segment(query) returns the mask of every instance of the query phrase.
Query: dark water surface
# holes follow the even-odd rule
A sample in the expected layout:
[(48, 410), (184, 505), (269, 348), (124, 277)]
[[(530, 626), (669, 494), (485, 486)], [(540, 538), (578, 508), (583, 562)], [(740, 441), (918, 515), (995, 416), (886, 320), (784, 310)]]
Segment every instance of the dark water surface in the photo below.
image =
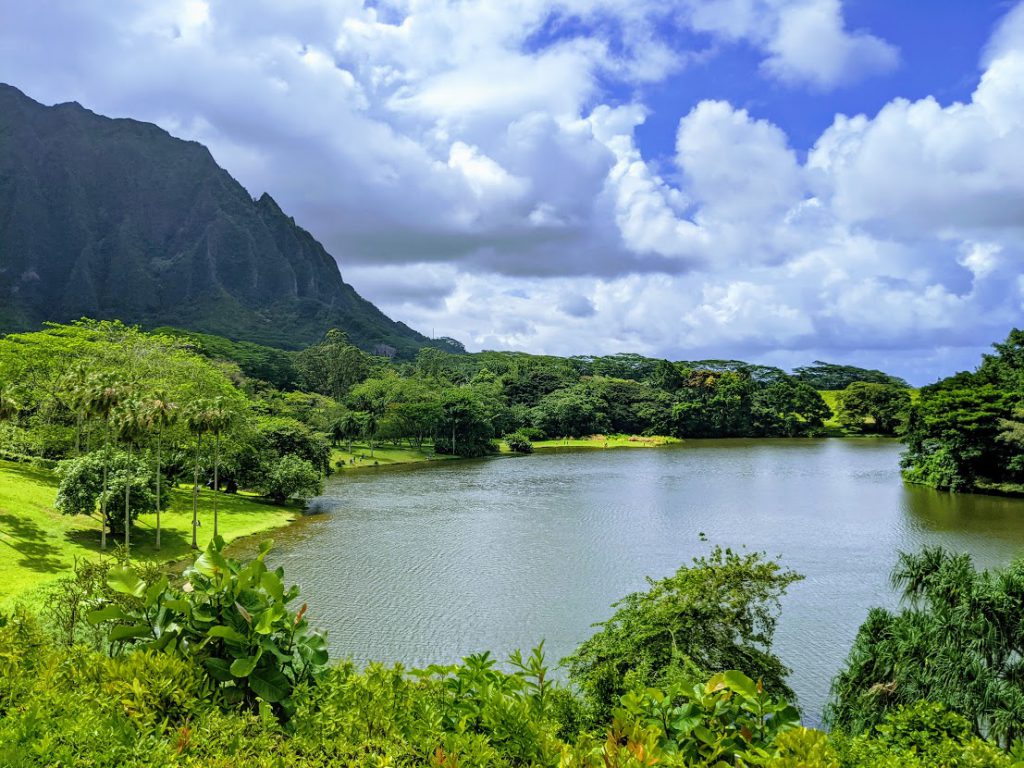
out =
[(305, 520), (279, 537), (274, 562), (285, 566), (289, 579), (301, 584), (315, 622), (329, 630), (333, 655), (421, 664), (453, 661), (468, 653), (490, 648), (501, 656), (545, 639), (550, 660), (557, 661), (591, 633), (590, 624), (608, 618), (612, 601), (645, 586), (645, 576), (663, 577), (717, 543), (766, 551), (806, 576), (785, 598), (776, 649), (794, 671), (791, 681), (809, 722), (817, 722), (831, 681), (869, 607), (894, 604), (887, 577), (899, 551), (937, 544), (968, 552), (984, 567), (1001, 564), (1024, 552), (1024, 501), (986, 496), (955, 496), (902, 484), (898, 470), (899, 444), (888, 440), (697, 440), (672, 448), (580, 451), (362, 472), (333, 478), (316, 504), (328, 513)]

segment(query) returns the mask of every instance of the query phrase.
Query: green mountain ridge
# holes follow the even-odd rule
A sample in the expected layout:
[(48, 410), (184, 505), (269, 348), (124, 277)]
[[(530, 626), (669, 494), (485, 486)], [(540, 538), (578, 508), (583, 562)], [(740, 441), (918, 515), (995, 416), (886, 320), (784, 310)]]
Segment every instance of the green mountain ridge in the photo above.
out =
[(33, 330), (45, 321), (68, 322), (84, 316), (120, 320), (148, 327), (172, 325), (282, 348), (299, 348), (318, 341), (332, 326), (345, 330), (356, 345), (371, 351), (383, 344), (406, 358), (424, 346), (442, 346), (403, 324), (390, 319), (343, 280), (336, 261), (311, 234), (297, 225), (266, 192), (255, 201), (240, 183), (218, 166), (207, 148), (197, 142), (180, 140), (153, 124), (98, 115), (73, 102), (46, 107), (14, 88), (0, 83), (0, 331)]

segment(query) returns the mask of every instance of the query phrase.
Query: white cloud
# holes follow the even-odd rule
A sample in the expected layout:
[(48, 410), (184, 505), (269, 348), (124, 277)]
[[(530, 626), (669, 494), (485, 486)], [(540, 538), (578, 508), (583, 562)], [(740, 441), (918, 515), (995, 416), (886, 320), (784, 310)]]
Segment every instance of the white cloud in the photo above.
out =
[(733, 40), (747, 40), (768, 54), (762, 65), (765, 73), (789, 85), (806, 84), (818, 89), (828, 89), (892, 70), (899, 64), (898, 51), (894, 46), (866, 32), (846, 30), (840, 0), (690, 0), (689, 4), (693, 27)]
[[(412, 0), (367, 7), (355, 0), (240, 4), (214, 0), (171, 0), (154, 10), (123, 0), (89, 6), (56, 0), (28, 8), (1, 0), (0, 76), (45, 102), (76, 99), (99, 112), (156, 121), (179, 135), (200, 140), (255, 194), (267, 190), (339, 258), (347, 279), (385, 310), (423, 331), (462, 338), (471, 348), (507, 347), (566, 354), (631, 350), (670, 357), (747, 356), (790, 364), (831, 356), (915, 374), (974, 359), (978, 348), (1020, 322), (1022, 294), (1017, 281), (1024, 252), (1024, 179), (1013, 160), (1024, 156), (1024, 4), (1011, 12), (984, 52), (984, 71), (969, 103), (894, 99), (873, 116), (837, 116), (802, 159), (783, 130), (757, 113), (721, 101), (681, 102), (675, 155), (665, 164), (643, 155), (636, 134), (648, 115), (642, 88), (735, 41), (754, 47), (762, 56), (761, 74), (793, 87), (833, 88), (896, 66), (896, 49), (865, 31), (848, 29), (839, 0), (526, 0), (445, 4)], [(709, 35), (712, 52), (673, 47), (679, 29)], [(618, 100), (609, 97), (607, 82), (620, 84)]]

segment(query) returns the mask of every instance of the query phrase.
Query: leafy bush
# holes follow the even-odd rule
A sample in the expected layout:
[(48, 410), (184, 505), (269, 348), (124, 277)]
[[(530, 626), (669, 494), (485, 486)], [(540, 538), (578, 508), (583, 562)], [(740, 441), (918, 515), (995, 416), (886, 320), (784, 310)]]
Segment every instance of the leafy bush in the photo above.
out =
[(518, 431), (513, 433), (505, 435), (503, 439), (506, 444), (511, 451), (516, 453), (529, 454), (533, 452), (533, 446), (529, 437), (522, 431)]
[(323, 488), (322, 476), (311, 463), (294, 455), (286, 455), (274, 461), (265, 469), (265, 473), (256, 485), (257, 491), (270, 498), (277, 504), (284, 504), (290, 497), (303, 501), (320, 494)]
[(760, 681), (768, 689), (789, 699), (794, 695), (784, 681), (788, 670), (771, 651), (780, 598), (791, 584), (803, 577), (756, 553), (741, 555), (728, 549), (716, 548), (708, 558), (698, 558), (675, 574), (659, 581), (649, 580), (651, 590), (632, 594), (615, 604), (617, 611), (596, 634), (582, 644), (566, 661), (572, 681), (577, 684), (589, 702), (598, 721), (605, 722), (621, 696), (631, 689), (664, 686), (678, 679), (689, 680), (698, 675), (736, 669)]
[(305, 604), (296, 614), (286, 607), (300, 594), (297, 585), (285, 590), (282, 569), (269, 571), (264, 562), (270, 543), (261, 546), (260, 555), (246, 565), (223, 556), (224, 539), (217, 537), (184, 575), (187, 580), (180, 589), (172, 589), (166, 576), (149, 583), (127, 566), (110, 568), (108, 587), (128, 599), (128, 605), (111, 602), (89, 614), (91, 623), (112, 625), (108, 637), (114, 655), (138, 649), (169, 652), (192, 661), (206, 673), (225, 699), (253, 705), (259, 702), (275, 706), (279, 714), (289, 715), (293, 709), (292, 695), (299, 686), (313, 681), (317, 673), (325, 667), (328, 657), (324, 635), (310, 628), (305, 617)]
[[(55, 507), (66, 515), (93, 515), (105, 499), (109, 529), (116, 533), (124, 533), (125, 486), (129, 486), (129, 517), (133, 523), (139, 514), (156, 512), (155, 484), (151, 468), (143, 458), (118, 451), (107, 452), (100, 450), (60, 462), (57, 468), (59, 483)], [(161, 505), (165, 510), (170, 497), (166, 483), (161, 490)], [(110, 456), (107, 462), (107, 492), (103, 494), (104, 455)]]

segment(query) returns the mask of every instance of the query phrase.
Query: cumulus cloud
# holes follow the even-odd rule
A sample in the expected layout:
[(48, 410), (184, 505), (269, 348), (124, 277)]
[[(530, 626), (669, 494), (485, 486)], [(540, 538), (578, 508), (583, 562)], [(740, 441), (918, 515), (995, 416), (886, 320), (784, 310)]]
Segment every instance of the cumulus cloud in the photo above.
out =
[(232, 3), (222, 0), (171, 0), (152, 7), (121, 0), (92, 5), (46, 0), (30, 7), (0, 0), (0, 77), (46, 103), (75, 99), (101, 113), (152, 120), (183, 137), (200, 140), (255, 196), (266, 189), (339, 258), (345, 278), (392, 315), (426, 332), (455, 336), (472, 348), (514, 348), (563, 354), (630, 350), (678, 359), (733, 355), (790, 365), (821, 357), (885, 366), (918, 380), (974, 361), (979, 348), (1020, 321), (1024, 294), (1019, 276), (1024, 247), (1024, 180), (1012, 160), (1024, 156), (1024, 3), (1010, 12), (981, 55), (983, 73), (969, 102), (894, 99), (873, 115), (837, 116), (805, 153), (765, 116), (722, 100), (680, 101), (674, 154), (667, 158), (645, 157), (637, 132), (649, 116), (643, 86), (658, 82), (737, 43), (759, 52), (758, 75), (790, 88), (833, 89), (898, 66), (897, 49), (866, 30), (849, 29), (840, 0), (530, 0), (446, 4), (396, 0), (367, 5), (356, 0)]

